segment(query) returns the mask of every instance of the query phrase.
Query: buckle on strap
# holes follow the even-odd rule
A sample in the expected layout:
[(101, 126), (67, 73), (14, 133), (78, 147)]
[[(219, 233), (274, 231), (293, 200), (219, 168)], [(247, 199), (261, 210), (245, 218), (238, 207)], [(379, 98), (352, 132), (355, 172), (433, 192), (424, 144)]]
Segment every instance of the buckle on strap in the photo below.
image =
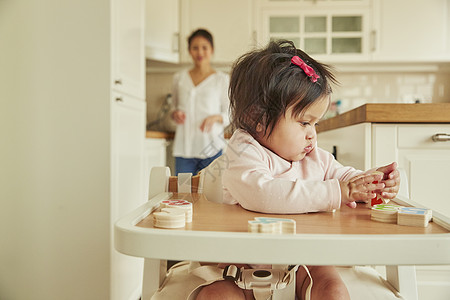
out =
[(225, 267), (223, 273), (223, 279), (226, 280), (237, 282), (240, 279), (241, 271), (237, 266), (233, 265), (229, 265)]

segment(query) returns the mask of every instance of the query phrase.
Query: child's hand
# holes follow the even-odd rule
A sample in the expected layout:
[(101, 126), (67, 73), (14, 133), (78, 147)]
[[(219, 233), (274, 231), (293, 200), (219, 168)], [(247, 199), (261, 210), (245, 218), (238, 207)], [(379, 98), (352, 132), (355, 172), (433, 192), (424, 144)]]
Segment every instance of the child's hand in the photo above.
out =
[(356, 201), (362, 201), (366, 202), (376, 196), (374, 192), (376, 190), (381, 190), (385, 188), (385, 183), (382, 182), (375, 184), (372, 182), (376, 181), (380, 182), (383, 176), (380, 174), (361, 174), (363, 175), (356, 176), (347, 181), (341, 181), (339, 182), (341, 190), (341, 203), (345, 204), (352, 208), (356, 208)]
[(397, 164), (398, 163), (394, 162), (390, 164), (379, 168), (376, 170), (384, 173), (384, 177), (383, 177), (381, 182), (385, 184), (385, 188), (381, 190), (380, 190), (382, 198), (394, 199), (397, 194), (399, 190), (400, 180), (400, 174), (397, 168)]

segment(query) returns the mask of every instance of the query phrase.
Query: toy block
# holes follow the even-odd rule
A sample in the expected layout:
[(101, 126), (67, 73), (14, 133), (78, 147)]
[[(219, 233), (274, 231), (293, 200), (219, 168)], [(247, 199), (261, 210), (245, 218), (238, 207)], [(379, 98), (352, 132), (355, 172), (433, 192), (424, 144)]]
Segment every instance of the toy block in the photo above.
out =
[(374, 205), (371, 210), (371, 220), (388, 223), (397, 223), (397, 216), (399, 209), (403, 206), (395, 205), (377, 204), (379, 205)]
[[(389, 203), (390, 200), (382, 197), (380, 193), (376, 193), (375, 197), (371, 199), (367, 204), (366, 202), (366, 207), (371, 208), (375, 205), (385, 204)], [(384, 175), (384, 173), (377, 171), (376, 171), (371, 174), (380, 174)], [(378, 182), (379, 181), (374, 181), (371, 183), (377, 184)]]
[(421, 227), (427, 227), (432, 218), (432, 212), (430, 209), (413, 207), (404, 207), (399, 210), (397, 218), (397, 223), (400, 225), (414, 226)]
[(168, 200), (164, 200), (160, 202), (160, 208), (178, 208), (184, 210), (186, 215), (186, 222), (188, 223), (192, 222), (193, 209), (193, 205), (191, 202), (181, 199), (172, 199)]
[(291, 219), (274, 218), (266, 217), (257, 217), (253, 220), (248, 221), (248, 231), (255, 233), (279, 233), (292, 234), (296, 233), (296, 222)]
[(186, 222), (186, 215), (185, 211), (179, 208), (163, 208), (159, 211), (153, 213), (154, 219), (154, 226), (162, 228), (180, 228), (185, 226)]

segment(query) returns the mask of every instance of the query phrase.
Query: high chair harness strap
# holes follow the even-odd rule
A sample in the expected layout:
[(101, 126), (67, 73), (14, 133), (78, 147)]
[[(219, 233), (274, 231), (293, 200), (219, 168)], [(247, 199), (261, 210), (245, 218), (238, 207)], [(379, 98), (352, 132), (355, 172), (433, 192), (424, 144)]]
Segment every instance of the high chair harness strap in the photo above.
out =
[[(295, 285), (296, 272), (301, 265), (290, 266), (288, 269), (250, 269), (238, 268), (234, 265), (230, 265), (223, 269), (213, 266), (202, 266), (197, 262), (191, 262), (188, 272), (207, 281), (202, 286), (208, 285), (216, 281), (227, 280), (235, 282), (240, 288), (244, 289), (253, 290), (253, 294), (256, 300), (267, 300), (271, 298), (274, 290), (283, 289), (292, 281)], [(311, 276), (307, 267), (302, 265), (310, 279), (310, 283), (306, 291), (305, 299), (309, 300), (311, 296), (311, 290), (313, 283)], [(198, 293), (199, 289), (193, 292), (188, 299), (194, 299), (191, 296)]]

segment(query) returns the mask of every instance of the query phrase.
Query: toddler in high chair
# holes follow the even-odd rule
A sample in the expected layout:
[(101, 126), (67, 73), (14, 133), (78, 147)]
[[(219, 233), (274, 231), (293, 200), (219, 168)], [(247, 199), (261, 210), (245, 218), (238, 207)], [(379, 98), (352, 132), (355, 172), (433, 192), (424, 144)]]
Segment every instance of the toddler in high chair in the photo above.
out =
[[(287, 41), (270, 42), (266, 48), (253, 51), (239, 58), (233, 66), (230, 83), (231, 119), (236, 129), (226, 149), (227, 166), (223, 173), (224, 203), (237, 204), (248, 210), (265, 213), (280, 214), (292, 214), (334, 210), (344, 204), (352, 208), (356, 207), (356, 202), (367, 202), (378, 192), (385, 198), (391, 199), (395, 197), (399, 188), (400, 178), (396, 163), (363, 172), (347, 166), (343, 166), (330, 154), (317, 146), (316, 126), (329, 107), (331, 96), (331, 83), (337, 83), (329, 67), (316, 61)], [(311, 299), (350, 299), (346, 286), (333, 266), (306, 266), (313, 281)], [(219, 281), (203, 288), (196, 299), (253, 299), (252, 291), (242, 290), (231, 281)], [(296, 297), (303, 300), (311, 279), (305, 268), (299, 268), (296, 275)], [(376, 170), (384, 174), (372, 173)], [(223, 267), (229, 264), (219, 264)]]

